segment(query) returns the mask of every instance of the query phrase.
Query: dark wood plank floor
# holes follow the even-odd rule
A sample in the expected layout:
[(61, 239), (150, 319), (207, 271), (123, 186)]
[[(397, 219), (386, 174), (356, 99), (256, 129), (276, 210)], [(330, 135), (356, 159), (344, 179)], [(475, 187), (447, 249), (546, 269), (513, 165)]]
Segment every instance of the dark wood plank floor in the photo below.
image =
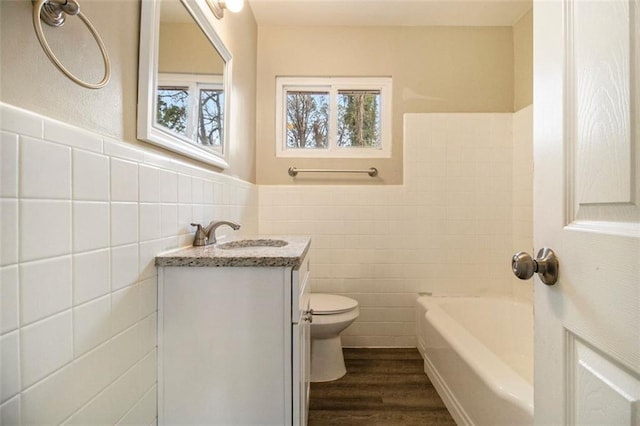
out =
[(351, 349), (343, 349), (347, 373), (342, 379), (331, 382), (311, 383), (311, 390), (309, 416), (309, 426), (333, 425), (337, 426), (380, 425), (388, 426), (399, 425), (405, 426), (418, 425), (456, 425), (433, 386), (424, 372), (422, 358), (416, 349)]

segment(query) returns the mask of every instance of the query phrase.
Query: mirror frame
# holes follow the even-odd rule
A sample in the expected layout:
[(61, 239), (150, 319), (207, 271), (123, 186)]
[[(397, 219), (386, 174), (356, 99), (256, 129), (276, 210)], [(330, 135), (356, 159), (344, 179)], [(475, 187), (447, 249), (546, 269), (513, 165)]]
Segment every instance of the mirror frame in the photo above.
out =
[(146, 0), (141, 2), (140, 49), (138, 83), (138, 101), (137, 138), (191, 158), (224, 169), (229, 167), (228, 160), (230, 133), (229, 123), (231, 91), (232, 56), (218, 35), (211, 23), (213, 16), (202, 0), (179, 0), (207, 38), (225, 62), (223, 79), (224, 95), (223, 141), (221, 154), (200, 146), (185, 141), (167, 130), (162, 129), (156, 122), (155, 100), (158, 77), (158, 53), (160, 14), (161, 0)]

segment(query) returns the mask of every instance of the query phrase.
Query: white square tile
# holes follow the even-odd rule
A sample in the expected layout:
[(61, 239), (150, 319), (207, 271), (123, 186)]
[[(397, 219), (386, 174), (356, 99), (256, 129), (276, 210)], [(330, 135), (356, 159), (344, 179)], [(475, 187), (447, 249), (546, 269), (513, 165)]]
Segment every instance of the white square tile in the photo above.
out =
[(141, 242), (160, 238), (161, 234), (160, 208), (160, 204), (145, 204), (141, 203), (139, 206), (140, 211), (139, 216), (140, 216), (139, 223), (139, 239)]
[(140, 315), (140, 293), (139, 291), (140, 285), (136, 284), (111, 293), (111, 334), (115, 335), (136, 323), (139, 319)]
[(109, 243), (109, 204), (97, 202), (73, 202), (73, 252), (79, 252), (98, 249), (108, 247)]
[[(192, 205), (192, 217), (193, 223), (199, 223), (203, 225), (204, 226), (206, 226), (208, 222), (206, 222), (209, 218), (205, 217), (204, 212), (204, 206), (202, 205), (194, 205), (196, 204)], [(219, 217), (227, 217), (225, 214), (221, 213)], [(223, 210), (224, 209), (220, 209), (217, 211), (222, 212)]]
[(149, 151), (145, 151), (143, 154), (143, 158), (142, 162), (147, 165), (156, 166), (160, 168), (166, 168), (168, 169), (172, 167), (173, 163), (170, 157), (160, 154), (153, 153)]
[(21, 261), (26, 261), (70, 254), (71, 250), (71, 201), (49, 201), (21, 200), (20, 205), (20, 222), (19, 227), (20, 239), (19, 244)]
[(17, 396), (6, 402), (0, 405), (0, 425), (21, 425), (21, 398), (19, 394)]
[(62, 313), (28, 326), (21, 329), (21, 370), (22, 385), (25, 389), (45, 377), (69, 362), (73, 359), (73, 330), (71, 309)]
[(74, 336), (74, 355), (77, 357), (106, 341), (110, 336), (110, 295), (105, 296), (82, 305), (78, 306), (73, 309)]
[(179, 174), (178, 177), (178, 201), (181, 203), (192, 203), (192, 179), (190, 176)]
[(20, 299), (21, 325), (28, 324), (70, 308), (72, 303), (72, 267), (71, 256), (65, 256), (39, 261), (21, 263), (20, 268)]
[(111, 246), (115, 246), (134, 243), (138, 241), (138, 203), (114, 203), (111, 203)]
[(105, 138), (103, 142), (104, 146), (103, 152), (108, 155), (112, 157), (116, 157), (124, 159), (131, 161), (142, 162), (144, 159), (144, 152), (141, 150), (134, 147), (129, 143), (115, 140), (113, 139)]
[(177, 204), (164, 204), (160, 206), (161, 228), (161, 236), (164, 237), (174, 236), (178, 234), (178, 208)]
[(74, 255), (73, 260), (73, 305), (75, 306), (109, 293), (110, 289), (110, 262), (109, 249)]
[[(183, 246), (178, 246), (179, 238), (174, 236), (175, 237), (168, 237), (161, 239), (161, 250), (163, 251), (167, 251), (176, 249)], [(185, 245), (189, 245), (191, 244), (187, 244)]]
[(0, 222), (0, 265), (8, 265), (18, 263), (18, 202), (14, 199), (0, 199), (0, 216), (2, 219)]
[(156, 315), (150, 315), (141, 320), (138, 325), (139, 331), (140, 354), (143, 355), (149, 352), (157, 347), (157, 330)]
[(193, 217), (193, 212), (191, 204), (178, 204), (178, 234), (188, 234), (194, 231), (194, 228), (190, 224), (194, 222)]
[(230, 202), (231, 195), (230, 197), (229, 185), (222, 183), (215, 183), (216, 186), (214, 190), (214, 195), (216, 199), (215, 204), (221, 204), (228, 205)]
[(18, 265), (0, 268), (0, 334), (3, 334), (19, 327), (19, 314)]
[(141, 399), (137, 403), (118, 423), (118, 425), (148, 425), (153, 423), (156, 417), (157, 409), (157, 387), (154, 385), (151, 390), (150, 388)]
[(67, 147), (29, 138), (23, 137), (20, 143), (20, 197), (31, 198), (64, 199), (71, 199), (71, 149)]
[(155, 203), (160, 202), (159, 169), (140, 164), (139, 171), (139, 186), (140, 202)]
[(141, 357), (141, 330), (140, 323), (127, 329), (123, 332), (113, 337), (110, 344), (112, 365), (111, 365), (113, 377), (118, 377), (135, 364)]
[(111, 161), (110, 185), (111, 191), (111, 201), (121, 201), (138, 202), (138, 164), (131, 162), (112, 158)]
[(58, 424), (73, 413), (78, 408), (75, 402), (76, 397), (73, 391), (76, 381), (73, 366), (74, 365), (70, 364), (59, 370), (38, 384), (23, 392), (22, 397), (22, 420), (24, 425), (33, 425)]
[(203, 184), (203, 202), (207, 204), (212, 204), (214, 201), (214, 185), (213, 181), (205, 180)]
[(11, 397), (17, 394), (21, 390), (20, 377), (20, 367), (19, 334), (18, 330), (7, 334), (0, 337), (0, 402), (5, 402)]
[(204, 184), (202, 179), (196, 178), (192, 178), (192, 202), (195, 203), (203, 203), (204, 199), (204, 192), (203, 194), (204, 188)]
[(110, 393), (110, 387), (99, 394), (92, 400), (72, 415), (63, 425), (66, 426), (107, 425), (115, 423), (110, 414), (111, 412), (112, 399)]
[(105, 344), (94, 349), (74, 361), (73, 365), (74, 373), (76, 379), (74, 384), (75, 402), (78, 407), (83, 405), (100, 392), (105, 389), (112, 380), (110, 356), (111, 354), (110, 344)]
[(157, 280), (153, 278), (141, 282), (139, 285), (140, 297), (140, 318), (143, 318), (152, 313), (157, 311)]
[(138, 245), (136, 244), (111, 248), (111, 289), (112, 291), (134, 284), (138, 279), (138, 269), (139, 265), (138, 258)]
[(146, 354), (139, 364), (140, 374), (140, 381), (143, 389), (149, 389), (152, 385), (156, 383), (157, 379), (157, 348), (153, 348), (151, 351)]
[(142, 394), (140, 378), (141, 374), (139, 366), (137, 365), (128, 370), (111, 385), (108, 391), (110, 393), (111, 405), (111, 413), (110, 418), (113, 421), (109, 424), (114, 424), (132, 408), (138, 400)]
[(155, 266), (155, 256), (159, 253), (163, 251), (163, 247), (162, 240), (151, 240), (153, 241), (141, 242), (139, 245), (139, 280), (155, 277), (158, 274)]
[(18, 197), (18, 135), (2, 132), (0, 135), (0, 196), (5, 197)]
[(43, 121), (41, 117), (37, 115), (21, 109), (5, 104), (0, 104), (0, 128), (5, 131), (8, 131), (22, 135), (31, 136), (37, 138), (42, 138), (43, 134)]
[(73, 199), (78, 200), (109, 201), (109, 162), (108, 157), (90, 152), (73, 149)]
[(166, 203), (176, 203), (178, 199), (178, 176), (176, 173), (164, 170), (160, 170), (159, 174), (160, 184), (160, 201)]
[(97, 152), (102, 152), (102, 138), (94, 133), (85, 130), (68, 124), (51, 120), (44, 120), (44, 139), (67, 145)]

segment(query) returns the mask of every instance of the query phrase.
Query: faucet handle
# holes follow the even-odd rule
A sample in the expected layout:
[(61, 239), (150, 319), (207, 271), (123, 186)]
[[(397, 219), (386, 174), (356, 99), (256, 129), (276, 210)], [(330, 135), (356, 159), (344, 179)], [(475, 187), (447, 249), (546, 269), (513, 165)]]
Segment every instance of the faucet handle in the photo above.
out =
[(193, 226), (197, 227), (193, 244), (193, 246), (203, 246), (207, 244), (208, 237), (207, 236), (201, 224), (193, 223), (191, 223), (191, 226)]

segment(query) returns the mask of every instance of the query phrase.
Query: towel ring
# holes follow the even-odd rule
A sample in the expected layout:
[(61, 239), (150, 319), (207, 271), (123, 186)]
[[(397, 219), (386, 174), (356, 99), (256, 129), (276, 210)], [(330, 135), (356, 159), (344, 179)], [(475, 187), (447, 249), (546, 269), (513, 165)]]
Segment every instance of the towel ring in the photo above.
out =
[[(87, 18), (80, 11), (79, 4), (74, 0), (32, 0), (33, 6), (33, 22), (36, 35), (47, 56), (60, 71), (61, 71), (70, 79), (81, 86), (91, 89), (99, 89), (105, 86), (109, 82), (111, 74), (109, 57), (103, 42), (96, 30)], [(97, 43), (102, 55), (105, 67), (105, 71), (103, 79), (97, 83), (89, 83), (82, 80), (73, 75), (70, 71), (66, 69), (53, 53), (47, 42), (42, 29), (41, 19), (50, 26), (59, 27), (63, 25), (65, 21), (65, 14), (78, 16), (88, 28)]]

